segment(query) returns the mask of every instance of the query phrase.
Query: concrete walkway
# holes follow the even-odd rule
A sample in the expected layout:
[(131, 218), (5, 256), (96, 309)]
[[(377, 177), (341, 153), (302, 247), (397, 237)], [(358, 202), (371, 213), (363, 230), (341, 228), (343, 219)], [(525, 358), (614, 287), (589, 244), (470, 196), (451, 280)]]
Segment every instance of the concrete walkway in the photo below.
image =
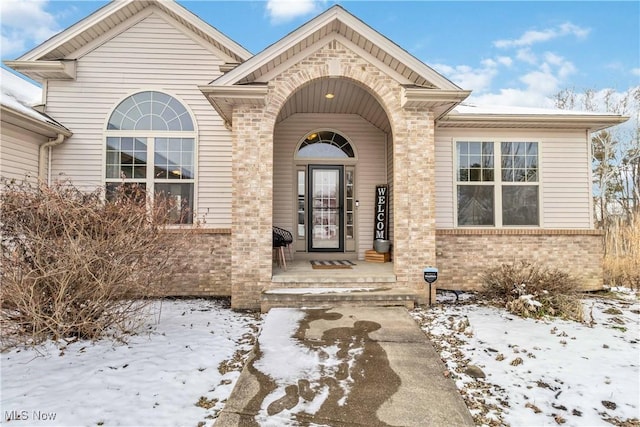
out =
[(444, 377), (445, 367), (428, 340), (404, 307), (342, 307), (330, 309), (273, 309), (268, 313), (252, 359), (247, 363), (215, 426), (271, 426), (294, 425), (364, 426), (474, 426), (473, 420), (452, 380)]

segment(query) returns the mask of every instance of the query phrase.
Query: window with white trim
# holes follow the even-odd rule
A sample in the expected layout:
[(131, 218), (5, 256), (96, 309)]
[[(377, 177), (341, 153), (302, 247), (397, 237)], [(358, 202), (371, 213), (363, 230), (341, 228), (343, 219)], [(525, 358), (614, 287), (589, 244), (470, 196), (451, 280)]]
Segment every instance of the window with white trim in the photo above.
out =
[(195, 164), (195, 148), (196, 134), (191, 116), (184, 106), (176, 99), (164, 93), (153, 91), (147, 91), (135, 94), (123, 100), (114, 111), (109, 119), (106, 134), (106, 160), (105, 177), (107, 198), (121, 185), (136, 185), (155, 197), (171, 200), (172, 211), (170, 213), (171, 220), (176, 223), (193, 223)]
[(538, 142), (457, 141), (456, 146), (457, 172), (457, 226), (538, 226), (540, 222), (539, 195)]
[(353, 148), (347, 139), (339, 133), (331, 131), (326, 130), (308, 135), (300, 145), (297, 154), (298, 159), (309, 158), (323, 158), (327, 159), (340, 158), (355, 158), (355, 153)]

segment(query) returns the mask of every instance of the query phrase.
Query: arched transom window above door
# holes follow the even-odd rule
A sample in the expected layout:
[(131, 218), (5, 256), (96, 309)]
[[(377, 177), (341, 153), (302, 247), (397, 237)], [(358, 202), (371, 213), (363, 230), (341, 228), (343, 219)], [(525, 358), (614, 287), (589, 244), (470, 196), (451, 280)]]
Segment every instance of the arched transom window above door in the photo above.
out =
[(326, 130), (310, 133), (301, 143), (297, 152), (297, 158), (305, 159), (318, 158), (330, 159), (351, 158), (355, 157), (354, 149), (347, 139), (342, 135), (337, 132)]
[(135, 186), (142, 189), (152, 198), (170, 201), (169, 205), (170, 220), (176, 223), (192, 223), (194, 211), (194, 194), (196, 155), (196, 133), (192, 117), (185, 106), (175, 98), (165, 93), (154, 91), (145, 91), (131, 95), (120, 102), (113, 111), (107, 123), (105, 151), (105, 180), (107, 197), (110, 197), (119, 186)]

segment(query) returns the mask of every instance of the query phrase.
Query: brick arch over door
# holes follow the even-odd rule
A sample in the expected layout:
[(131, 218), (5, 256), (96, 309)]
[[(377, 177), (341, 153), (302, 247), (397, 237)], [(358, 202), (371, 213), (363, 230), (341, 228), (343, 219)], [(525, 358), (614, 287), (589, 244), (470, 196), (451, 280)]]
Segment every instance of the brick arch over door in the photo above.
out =
[[(378, 102), (386, 114), (391, 126), (392, 134), (397, 134), (396, 130), (399, 126), (398, 119), (402, 114), (400, 102), (402, 88), (396, 81), (357, 55), (346, 49), (341, 49), (339, 53), (332, 49), (325, 48), (284, 72), (269, 82), (269, 93), (264, 113), (263, 130), (268, 133), (273, 131), (278, 114), (292, 95), (298, 90), (316, 80), (327, 78), (340, 78), (347, 79), (369, 92)], [(335, 58), (339, 57), (341, 61), (340, 74), (336, 75), (329, 72), (330, 67), (328, 58)]]
[[(268, 82), (268, 93), (264, 107), (246, 105), (236, 106), (233, 115), (233, 179), (234, 191), (232, 215), (232, 305), (239, 308), (259, 307), (260, 290), (271, 285), (272, 267), (271, 229), (273, 218), (273, 166), (274, 132), (278, 114), (292, 94), (301, 87), (317, 79), (332, 77), (349, 79), (368, 90), (386, 112), (391, 126), (394, 165), (393, 170), (394, 194), (402, 197), (394, 197), (394, 267), (398, 283), (424, 291), (421, 271), (422, 265), (435, 265), (435, 225), (434, 192), (435, 180), (433, 172), (434, 146), (433, 112), (401, 107), (402, 87), (397, 81), (353, 52), (337, 43), (331, 43), (293, 66)], [(420, 182), (423, 189), (416, 195), (411, 182)], [(339, 71), (331, 75), (330, 70), (336, 68), (330, 63), (337, 60)], [(424, 229), (416, 236), (413, 230)]]

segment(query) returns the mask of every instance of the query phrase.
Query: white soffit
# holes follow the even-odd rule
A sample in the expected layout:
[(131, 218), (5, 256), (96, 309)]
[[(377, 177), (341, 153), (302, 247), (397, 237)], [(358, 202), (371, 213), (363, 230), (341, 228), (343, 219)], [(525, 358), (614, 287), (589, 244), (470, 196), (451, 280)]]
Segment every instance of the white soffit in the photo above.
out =
[(317, 43), (334, 34), (337, 39), (346, 40), (359, 48), (368, 55), (417, 87), (450, 90), (461, 90), (460, 88), (378, 32), (373, 29), (338, 5), (337, 4), (253, 57), (211, 83), (217, 86), (225, 86), (237, 84), (246, 84), (261, 81), (262, 76), (271, 72), (282, 64), (287, 63)]
[(194, 14), (172, 0), (114, 0), (84, 19), (71, 26), (20, 57), (16, 61), (54, 61), (66, 58), (93, 41), (112, 30), (149, 6), (155, 6), (159, 9), (222, 52), (237, 62), (242, 62), (253, 56), (247, 50), (217, 30)]

